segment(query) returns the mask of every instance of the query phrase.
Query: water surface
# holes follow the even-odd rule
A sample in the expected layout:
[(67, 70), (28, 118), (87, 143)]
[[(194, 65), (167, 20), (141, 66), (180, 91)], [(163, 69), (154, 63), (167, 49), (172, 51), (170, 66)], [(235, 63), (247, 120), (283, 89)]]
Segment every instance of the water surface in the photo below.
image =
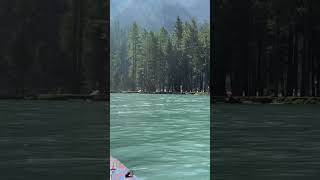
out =
[(111, 94), (111, 107), (110, 112), (111, 116), (111, 152), (113, 156), (123, 162), (129, 168), (133, 169), (136, 175), (141, 178), (151, 180), (175, 180), (179, 179), (190, 180), (209, 180), (210, 146), (209, 142), (210, 136), (210, 118), (209, 96), (175, 95), (126, 94)]
[(38, 180), (48, 179), (57, 180), (72, 180), (107, 179), (107, 148), (105, 144), (108, 128), (106, 125), (106, 107), (104, 102), (68, 101), (0, 101), (0, 179), (17, 180), (23, 179)]
[(213, 159), (214, 176), (216, 180), (290, 180), (313, 179), (319, 179), (320, 175), (319, 167), (320, 167), (320, 105), (229, 105), (215, 104), (213, 107), (213, 124), (212, 137), (213, 149), (212, 153)]

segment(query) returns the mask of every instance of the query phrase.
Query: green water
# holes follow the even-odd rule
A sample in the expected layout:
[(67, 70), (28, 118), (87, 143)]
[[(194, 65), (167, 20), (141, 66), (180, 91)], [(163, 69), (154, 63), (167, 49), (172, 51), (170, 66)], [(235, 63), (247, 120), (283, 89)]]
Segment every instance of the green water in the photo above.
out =
[(107, 166), (108, 160), (107, 149), (105, 143), (108, 129), (106, 126), (106, 108), (105, 103), (101, 102), (69, 101), (0, 101), (0, 179), (7, 180), (52, 180), (77, 180), (100, 179), (107, 179), (108, 175)]
[(245, 105), (215, 104), (213, 107), (213, 117), (214, 117), (212, 134), (213, 150), (213, 173), (216, 180), (300, 180), (319, 179), (320, 175), (319, 167), (320, 167), (320, 105)]
[(111, 141), (110, 145), (112, 155), (117, 158), (129, 168), (134, 170), (134, 172), (139, 178), (154, 180), (175, 180), (179, 179), (190, 180), (208, 180), (210, 170), (210, 113), (209, 96), (175, 95), (159, 95), (137, 94), (111, 94), (110, 110), (111, 136)]

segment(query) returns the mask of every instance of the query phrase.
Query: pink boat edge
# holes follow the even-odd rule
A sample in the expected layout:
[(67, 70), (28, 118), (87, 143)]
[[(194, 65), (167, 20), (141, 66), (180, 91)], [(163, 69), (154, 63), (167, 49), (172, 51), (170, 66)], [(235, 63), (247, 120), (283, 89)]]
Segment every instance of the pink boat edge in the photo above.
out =
[(129, 169), (117, 159), (110, 156), (110, 180), (143, 180), (139, 178), (138, 178), (134, 175), (132, 170)]

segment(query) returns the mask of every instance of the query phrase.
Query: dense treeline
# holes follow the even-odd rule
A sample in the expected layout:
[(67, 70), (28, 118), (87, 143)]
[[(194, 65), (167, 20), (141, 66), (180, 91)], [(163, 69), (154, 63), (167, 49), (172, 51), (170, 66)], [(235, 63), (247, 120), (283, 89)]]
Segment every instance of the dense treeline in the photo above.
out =
[(89, 92), (93, 90), (98, 89), (105, 91), (107, 82), (107, 59), (107, 22), (106, 1), (100, 0), (96, 1), (82, 0), (30, 0), (26, 1), (16, 0), (2, 0), (0, 3), (1, 32), (0, 51), (0, 81), (1, 87), (0, 94), (23, 95), (30, 93), (72, 93)]
[(163, 26), (158, 32), (148, 31), (140, 27), (134, 22), (128, 29), (122, 28), (117, 21), (111, 23), (110, 53), (111, 59), (111, 90), (117, 91), (122, 90), (131, 90), (135, 91), (140, 90), (144, 92), (178, 92), (182, 91), (186, 92), (195, 91), (209, 91), (209, 78), (210, 71), (209, 67), (210, 61), (210, 33), (209, 24), (205, 23), (199, 27), (195, 19), (183, 22), (178, 16), (177, 18), (173, 32), (168, 32)]
[(320, 1), (314, 0), (245, 0), (241, 1), (237, 0), (215, 0), (213, 3), (213, 29), (214, 49), (213, 70), (213, 93), (216, 95), (225, 95), (226, 91), (231, 91), (233, 95), (247, 95), (251, 96), (262, 95), (289, 96), (319, 96), (320, 58), (320, 16)]

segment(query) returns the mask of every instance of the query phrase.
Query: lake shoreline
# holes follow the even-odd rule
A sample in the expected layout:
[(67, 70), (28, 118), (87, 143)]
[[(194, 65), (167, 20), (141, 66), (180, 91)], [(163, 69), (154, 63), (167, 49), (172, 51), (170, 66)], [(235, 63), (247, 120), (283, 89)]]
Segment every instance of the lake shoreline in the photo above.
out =
[[(0, 95), (0, 100), (37, 100), (58, 101), (79, 100), (100, 101), (109, 101), (109, 96), (105, 94), (92, 95), (86, 94), (35, 94), (31, 95)], [(127, 91), (122, 91), (120, 92), (110, 92), (110, 94), (113, 93), (134, 94), (164, 94), (185, 95), (196, 95), (207, 96), (210, 94), (206, 92), (154, 92), (147, 92)]]
[(306, 96), (304, 97), (296, 97), (292, 96), (284, 97), (262, 96), (236, 96), (229, 98), (228, 98), (221, 96), (214, 96), (213, 99), (213, 103), (217, 103), (234, 104), (320, 104), (320, 97), (310, 97)]
[(131, 91), (112, 91), (109, 93), (120, 93), (129, 94), (127, 93), (132, 94), (167, 94), (182, 95), (210, 95), (210, 93), (206, 92), (147, 92)]
[(103, 94), (96, 95), (78, 94), (39, 94), (35, 95), (29, 95), (25, 96), (21, 95), (0, 95), (0, 100), (46, 100), (59, 101), (78, 100), (98, 101), (109, 101), (109, 99), (107, 95)]

